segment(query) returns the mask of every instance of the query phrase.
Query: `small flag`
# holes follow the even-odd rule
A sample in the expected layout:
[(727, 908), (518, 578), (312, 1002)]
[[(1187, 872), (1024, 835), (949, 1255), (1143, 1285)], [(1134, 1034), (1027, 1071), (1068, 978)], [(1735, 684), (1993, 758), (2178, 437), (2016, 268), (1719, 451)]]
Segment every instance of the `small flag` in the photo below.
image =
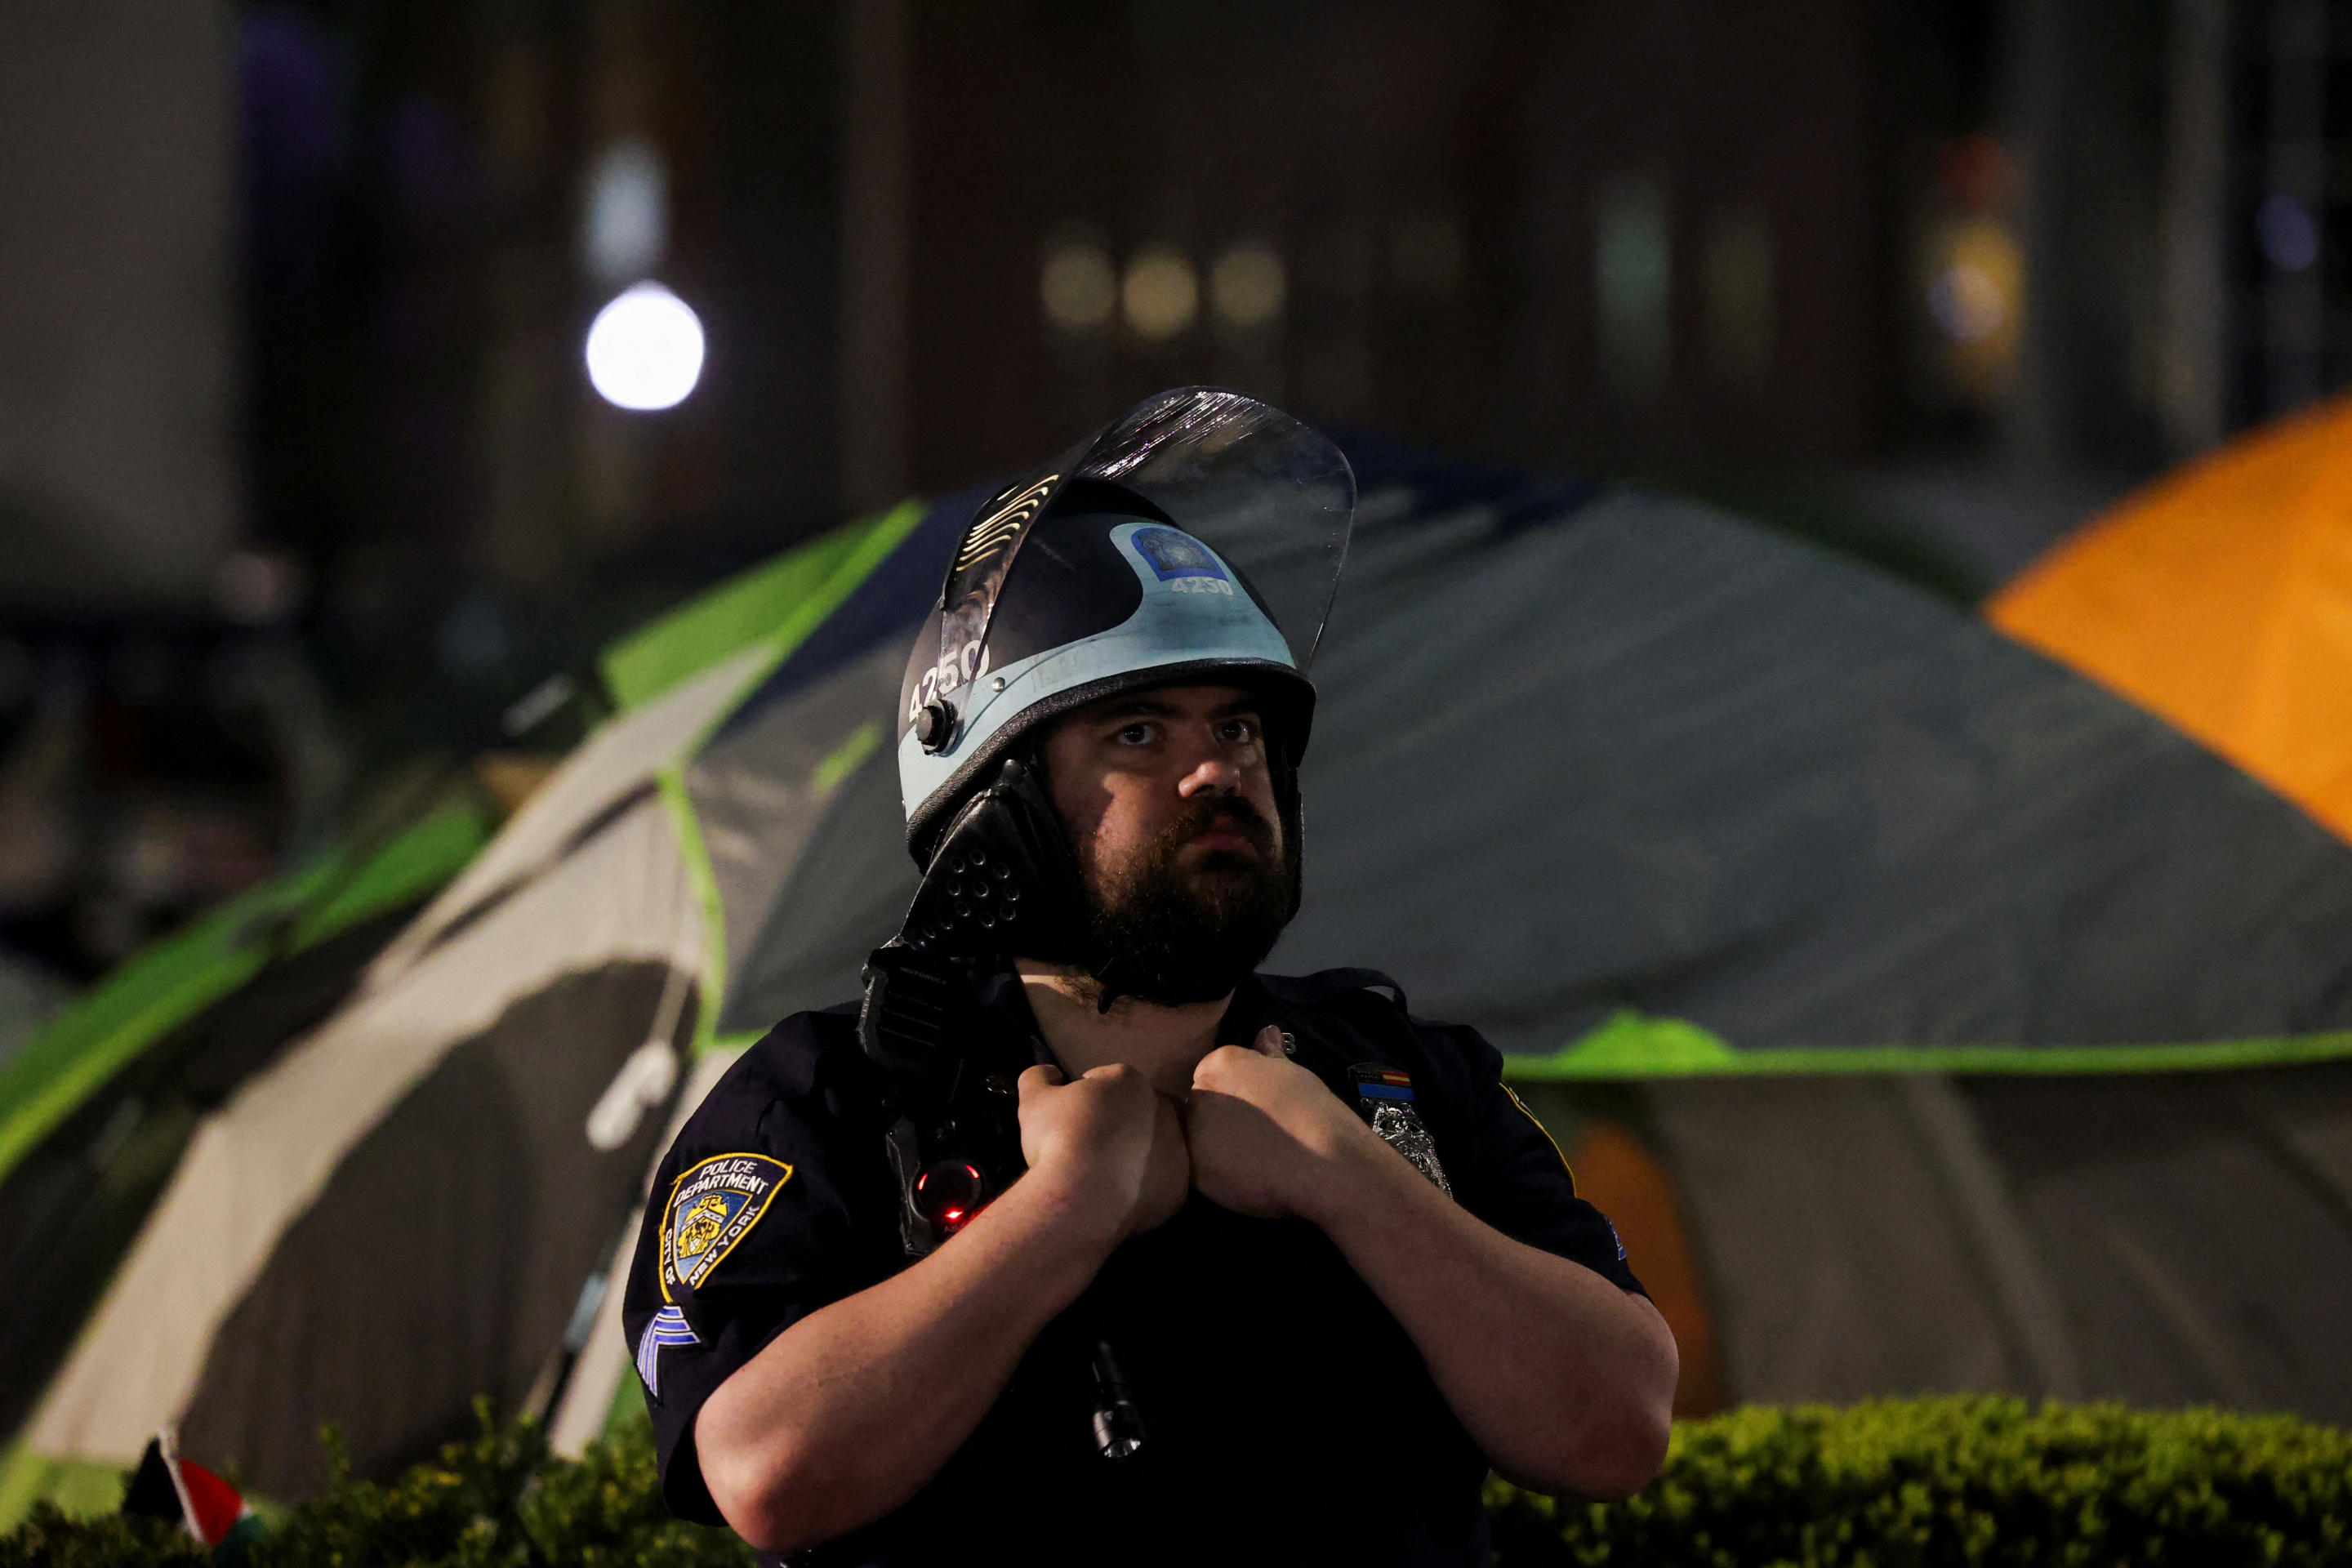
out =
[(259, 1531), (259, 1523), (239, 1492), (218, 1475), (178, 1455), (175, 1430), (165, 1426), (149, 1443), (129, 1485), (121, 1512), (177, 1522), (202, 1543), (219, 1552), (225, 1547), (236, 1548)]

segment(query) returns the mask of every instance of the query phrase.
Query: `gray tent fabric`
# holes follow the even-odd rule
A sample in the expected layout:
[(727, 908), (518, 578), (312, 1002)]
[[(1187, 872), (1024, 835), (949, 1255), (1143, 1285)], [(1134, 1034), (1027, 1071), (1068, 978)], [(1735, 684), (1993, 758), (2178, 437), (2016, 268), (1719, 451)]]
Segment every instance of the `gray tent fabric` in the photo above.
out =
[[(674, 694), (607, 724), (523, 807), (490, 847), (378, 955), (335, 1008), (200, 1115), (163, 1188), (19, 1434), (25, 1464), (131, 1464), (158, 1426), (175, 1423), (265, 1495), (297, 1497), (321, 1479), (319, 1426), (341, 1424), (367, 1473), (382, 1474), (465, 1426), (478, 1394), (516, 1404), (565, 1362), (565, 1328), (609, 1260), (623, 1218), (634, 1208), (701, 1014), (706, 923), (666, 795), (642, 786), (727, 705), (730, 692), (688, 680)], [(750, 668), (715, 670), (710, 682), (752, 679)]]
[[(664, 1120), (648, 1116), (623, 1145), (601, 1151), (580, 1137), (580, 1127), (625, 1058), (641, 1044), (672, 973), (667, 964), (635, 961), (568, 974), (509, 1006), (487, 1031), (461, 1044), (341, 1162), (324, 1189), (278, 1242), (267, 1266), (219, 1329), (181, 1429), (192, 1450), (235, 1459), (250, 1484), (273, 1496), (310, 1496), (329, 1479), (311, 1412), (333, 1411), (356, 1470), (381, 1475), (472, 1431), (471, 1401), (486, 1394), (503, 1410), (521, 1405), (633, 1197)], [(432, 1343), (431, 1357), (349, 1355), (348, 1345)], [(689, 1004), (672, 1043), (682, 1049), (693, 1035)]]
[(1922, 1128), (1917, 1100), (1901, 1079), (1738, 1079), (1645, 1086), (1643, 1096), (1654, 1135), (1679, 1182), (1685, 1215), (1707, 1264), (1727, 1382), (1744, 1400), (1835, 1400), (1932, 1390), (2058, 1393), (2027, 1354), (1953, 1173)]
[(1835, 1401), (1930, 1392), (1990, 1392), (2157, 1406), (2209, 1404), (2352, 1424), (2352, 1303), (2342, 1285), (2352, 1274), (2352, 1063), (2163, 1075), (1757, 1077), (1654, 1081), (1605, 1091), (1578, 1084), (1531, 1085), (1526, 1096), (1574, 1157), (1580, 1104), (1604, 1091), (1664, 1160), (1705, 1276), (1727, 1388), (1739, 1401)]
[(687, 783), (726, 919), (727, 957), (730, 973), (754, 951), (764, 916), (776, 903), (781, 886), (800, 858), (800, 847), (816, 827), (843, 776), (876, 753), (888, 753), (887, 719), (898, 689), (906, 651), (892, 641), (870, 651), (786, 697), (750, 710), (701, 751), (688, 772)]
[[(2162, 1405), (2212, 1402), (2242, 1408), (2294, 1410), (2338, 1424), (2352, 1422), (2352, 1188), (2343, 1181), (2342, 1160), (2352, 1152), (2352, 1063), (2227, 1073), (2042, 1080), (1975, 1078), (1965, 1085), (2040, 1256), (2048, 1261), (2075, 1327), (2085, 1394)], [(2332, 1171), (2308, 1157), (2313, 1147), (2336, 1166)]]
[(751, 943), (719, 1021), (722, 1034), (761, 1033), (782, 1016), (845, 1001), (860, 993), (860, 973), (867, 954), (897, 931), (917, 886), (916, 871), (904, 847), (903, 825), (894, 752), (882, 746), (845, 778)]
[(1355, 555), (1317, 682), (1324, 694), (1308, 766), (1310, 895), (1277, 965), (1376, 964), (1403, 976), (1432, 1014), (1473, 1020), (1508, 1051), (1550, 1051), (1622, 1005), (1693, 1020), (1747, 1050), (1781, 1046), (2123, 1043), (2286, 1033), (2352, 1023), (2352, 852), (2297, 811), (2168, 727), (1906, 585), (1692, 505), (1621, 492), (1556, 525), (1480, 541), (1433, 572), (1407, 538), (1374, 527)]

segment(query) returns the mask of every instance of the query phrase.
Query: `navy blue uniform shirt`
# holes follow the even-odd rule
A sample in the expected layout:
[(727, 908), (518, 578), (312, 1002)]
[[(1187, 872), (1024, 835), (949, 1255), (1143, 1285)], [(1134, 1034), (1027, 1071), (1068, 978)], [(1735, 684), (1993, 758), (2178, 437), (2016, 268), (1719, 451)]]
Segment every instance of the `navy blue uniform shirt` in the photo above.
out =
[[(1319, 1229), (1305, 1221), (1243, 1217), (1194, 1194), (1168, 1224), (1118, 1247), (1086, 1292), (1037, 1338), (981, 1426), (925, 1489), (896, 1512), (809, 1556), (812, 1563), (869, 1564), (1235, 1563), (1486, 1565), (1490, 1558), (1479, 1491), (1488, 1463), (1443, 1400), (1413, 1343)], [(798, 1320), (906, 1268), (885, 1137), (829, 1087), (835, 1053), (856, 1053), (853, 1007), (788, 1017), (734, 1065), (688, 1121), (661, 1166), (627, 1284), (624, 1320), (647, 1399), (667, 1502), (683, 1518), (719, 1522), (694, 1448), (695, 1415), (719, 1384)], [(1293, 1037), (1295, 1058), (1354, 1103), (1353, 1067), (1372, 1062), (1402, 1071), (1456, 1201), (1505, 1235), (1588, 1267), (1626, 1290), (1642, 1290), (1606, 1218), (1580, 1198), (1554, 1142), (1500, 1081), (1500, 1055), (1473, 1030), (1412, 1019), (1370, 971), (1336, 971), (1298, 979), (1258, 975), (1237, 991), (1218, 1038), (1244, 1044), (1271, 1022)], [(1118, 1464), (1101, 1458), (1092, 1437), (1091, 1349), (1099, 1336), (1113, 1342), (1147, 1433), (1142, 1451)]]

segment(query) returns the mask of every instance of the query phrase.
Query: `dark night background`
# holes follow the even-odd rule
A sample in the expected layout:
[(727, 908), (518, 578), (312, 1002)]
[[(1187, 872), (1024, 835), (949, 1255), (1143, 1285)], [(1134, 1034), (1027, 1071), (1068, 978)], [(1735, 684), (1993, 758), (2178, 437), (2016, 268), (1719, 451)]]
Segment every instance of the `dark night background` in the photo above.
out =
[[(2313, 0), (1527, 3), (1523, 0), (831, 2), (23, 0), (0, 11), (0, 1051), (56, 999), (179, 920), (333, 837), (404, 778), (465, 766), (512, 795), (594, 715), (589, 666), (600, 644), (725, 574), (863, 511), (1026, 466), (1157, 387), (1208, 380), (1450, 454), (1696, 493), (1973, 600), (2130, 483), (2344, 384), (2352, 366), (2352, 253), (2341, 173), (2352, 134), (2352, 6)], [(708, 333), (701, 382), (669, 411), (625, 413), (591, 390), (581, 345), (599, 308), (647, 276), (687, 300)], [(568, 671), (575, 697), (516, 707)]]

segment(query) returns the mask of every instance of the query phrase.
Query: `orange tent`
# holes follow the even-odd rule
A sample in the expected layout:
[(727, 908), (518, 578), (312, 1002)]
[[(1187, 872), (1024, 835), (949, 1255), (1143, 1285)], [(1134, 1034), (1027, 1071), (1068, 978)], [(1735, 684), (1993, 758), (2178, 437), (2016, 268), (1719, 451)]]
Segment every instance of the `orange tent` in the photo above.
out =
[(2158, 713), (2296, 803), (2341, 837), (2352, 842), (2352, 398), (2345, 398), (2271, 426), (2158, 481), (2072, 536), (1996, 595), (1985, 613), (2002, 630)]

